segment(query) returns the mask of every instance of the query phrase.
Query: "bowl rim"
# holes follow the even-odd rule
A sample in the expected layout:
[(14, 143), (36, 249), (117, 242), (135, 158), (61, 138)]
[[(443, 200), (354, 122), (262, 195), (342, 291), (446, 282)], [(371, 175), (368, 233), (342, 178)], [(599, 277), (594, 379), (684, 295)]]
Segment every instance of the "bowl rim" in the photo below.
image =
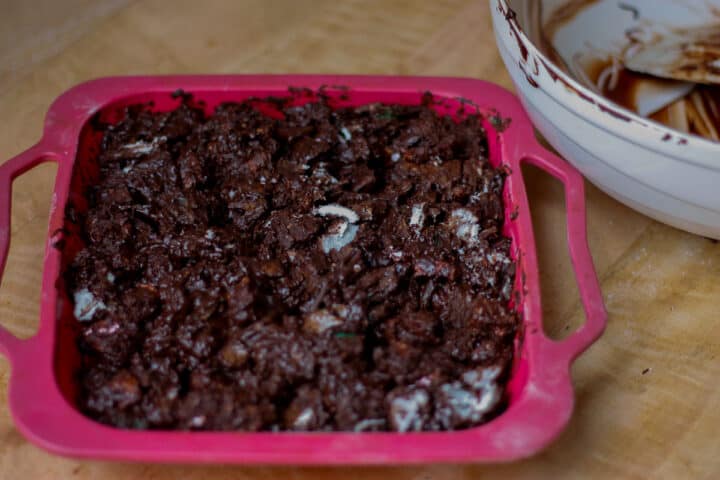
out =
[[(677, 149), (670, 153), (669, 148), (678, 145), (686, 149), (692, 149), (711, 157), (720, 153), (720, 142), (715, 142), (700, 136), (676, 130), (652, 119), (644, 117), (612, 101), (590, 89), (568, 74), (538, 48), (528, 36), (517, 18), (516, 10), (511, 7), (508, 0), (494, 0), (494, 4), (491, 8), (493, 18), (498, 21), (503, 20), (507, 22), (519, 44), (517, 49), (509, 42), (504, 46), (514, 53), (521, 45), (528, 51), (527, 58), (534, 55), (547, 71), (551, 75), (576, 95), (577, 99), (601, 108), (601, 110), (594, 109), (591, 116), (577, 112), (577, 109), (560, 100), (558, 95), (546, 89), (541, 89), (557, 101), (597, 127), (607, 127), (607, 121), (622, 121), (625, 126), (629, 122), (643, 128), (651, 129), (663, 136), (658, 139), (654, 137), (639, 137), (620, 128), (613, 129), (613, 133), (624, 140), (678, 161), (691, 164), (715, 171), (720, 170), (719, 162), (709, 159), (677, 155)], [(594, 119), (595, 114), (603, 115), (604, 123), (599, 119)], [(670, 142), (669, 139), (679, 139), (679, 142)], [(496, 28), (496, 40), (500, 37)]]

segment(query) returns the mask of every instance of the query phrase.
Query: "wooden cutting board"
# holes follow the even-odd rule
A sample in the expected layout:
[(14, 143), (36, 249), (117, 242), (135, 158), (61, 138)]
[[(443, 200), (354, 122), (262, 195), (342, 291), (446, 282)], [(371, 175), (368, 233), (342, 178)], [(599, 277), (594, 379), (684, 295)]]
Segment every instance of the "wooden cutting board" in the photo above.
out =
[[(720, 478), (720, 359), (720, 244), (655, 223), (621, 205), (588, 185), (589, 237), (610, 316), (607, 332), (572, 368), (578, 402), (570, 426), (552, 446), (533, 459), (509, 465), (336, 469), (150, 466), (69, 460), (53, 456), (28, 443), (12, 426), (6, 402), (9, 365), (0, 359), (0, 478), (5, 479), (95, 479), (270, 479), (361, 478), (365, 479), (602, 478)], [(470, 76), (512, 87), (494, 44), (486, 0), (260, 0), (232, 1), (156, 0), (143, 2), (74, 0), (4, 1), (0, 19), (0, 158), (6, 159), (30, 146), (40, 136), (44, 112), (56, 96), (76, 83), (95, 77), (117, 74), (307, 72), (366, 73)], [(0, 291), (0, 322), (21, 336), (31, 335), (37, 323), (43, 249), (54, 167), (45, 164), (15, 181), (11, 254)], [(564, 207), (561, 187), (540, 172), (526, 171), (538, 243), (546, 327), (554, 336), (568, 333), (583, 321), (564, 241)]]

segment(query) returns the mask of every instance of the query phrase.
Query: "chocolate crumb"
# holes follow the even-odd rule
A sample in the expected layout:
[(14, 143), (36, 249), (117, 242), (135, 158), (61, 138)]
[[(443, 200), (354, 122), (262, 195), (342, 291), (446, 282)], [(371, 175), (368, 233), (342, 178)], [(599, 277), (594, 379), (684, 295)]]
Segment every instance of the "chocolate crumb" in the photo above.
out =
[[(154, 429), (280, 431), (434, 431), (467, 428), (490, 421), (502, 411), (520, 319), (510, 304), (515, 273), (510, 240), (503, 236), (503, 188), (506, 172), (489, 164), (487, 139), (478, 114), (456, 119), (438, 114), (435, 103), (411, 106), (373, 104), (352, 108), (333, 108), (325, 96), (308, 97), (304, 106), (269, 98), (222, 104), (208, 115), (181, 90), (172, 94), (183, 101), (173, 111), (153, 112), (146, 106), (128, 106), (120, 123), (96, 126), (103, 138), (95, 158), (100, 172), (87, 193), (88, 211), (73, 208), (68, 219), (85, 244), (67, 263), (63, 283), (74, 304), (82, 363), (79, 373), (79, 407), (88, 417), (119, 428)], [(273, 117), (260, 111), (264, 101), (273, 107)], [(497, 128), (507, 128), (508, 120), (493, 117)]]

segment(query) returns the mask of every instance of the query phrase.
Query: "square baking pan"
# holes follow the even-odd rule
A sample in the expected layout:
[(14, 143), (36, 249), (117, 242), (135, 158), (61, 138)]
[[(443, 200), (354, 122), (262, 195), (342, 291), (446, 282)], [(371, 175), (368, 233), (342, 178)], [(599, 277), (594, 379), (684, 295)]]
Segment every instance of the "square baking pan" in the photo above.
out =
[[(570, 375), (571, 362), (601, 335), (607, 319), (586, 239), (586, 222), (582, 176), (566, 163), (538, 145), (531, 124), (516, 97), (502, 88), (480, 80), (449, 78), (364, 76), (231, 75), (227, 76), (158, 76), (101, 78), (76, 86), (59, 97), (48, 110), (42, 139), (34, 146), (0, 166), (0, 276), (5, 265), (10, 238), (11, 181), (35, 165), (52, 160), (58, 164), (45, 253), (39, 330), (35, 336), (22, 341), (0, 326), (0, 352), (9, 358), (12, 372), (9, 384), (9, 406), (16, 426), (31, 442), (51, 451), (68, 456), (136, 461), (286, 464), (390, 464), (440, 462), (500, 462), (531, 456), (550, 443), (562, 430), (571, 416), (574, 398)], [(103, 425), (83, 415), (75, 406), (76, 374), (80, 359), (71, 302), (60, 287), (60, 275), (69, 252), (79, 248), (77, 235), (68, 229), (65, 214), (67, 204), (83, 209), (83, 190), (98, 173), (93, 161), (99, 140), (92, 123), (97, 119), (115, 121), (125, 105), (151, 102), (155, 110), (171, 110), (181, 102), (173, 93), (180, 89), (189, 93), (210, 112), (223, 101), (242, 101), (250, 97), (288, 96), (289, 87), (301, 87), (325, 93), (335, 105), (352, 106), (375, 102), (419, 105), (425, 92), (432, 92), (439, 113), (454, 114), (469, 107), (480, 112), (488, 137), (490, 162), (508, 172), (504, 190), (505, 213), (504, 234), (512, 239), (512, 256), (518, 267), (512, 305), (519, 313), (523, 325), (515, 343), (515, 357), (507, 390), (508, 406), (500, 415), (482, 426), (459, 431), (403, 433), (301, 432), (212, 432), (125, 430)], [(562, 341), (550, 340), (543, 332), (538, 269), (530, 213), (521, 170), (522, 163), (535, 165), (560, 180), (565, 186), (568, 247), (586, 316), (585, 324)]]

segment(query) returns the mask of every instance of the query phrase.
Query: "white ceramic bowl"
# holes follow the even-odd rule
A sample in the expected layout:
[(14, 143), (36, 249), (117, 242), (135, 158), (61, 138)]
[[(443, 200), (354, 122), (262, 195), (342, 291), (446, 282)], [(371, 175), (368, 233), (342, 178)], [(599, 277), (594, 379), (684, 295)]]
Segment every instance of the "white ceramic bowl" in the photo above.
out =
[(529, 38), (537, 38), (539, 8), (545, 3), (559, 3), (547, 0), (489, 0), (496, 39), (502, 57), (525, 107), (536, 127), (557, 150), (593, 183), (610, 195), (631, 207), (660, 221), (697, 234), (720, 239), (720, 144), (682, 133), (641, 117), (586, 88), (561, 70)]

